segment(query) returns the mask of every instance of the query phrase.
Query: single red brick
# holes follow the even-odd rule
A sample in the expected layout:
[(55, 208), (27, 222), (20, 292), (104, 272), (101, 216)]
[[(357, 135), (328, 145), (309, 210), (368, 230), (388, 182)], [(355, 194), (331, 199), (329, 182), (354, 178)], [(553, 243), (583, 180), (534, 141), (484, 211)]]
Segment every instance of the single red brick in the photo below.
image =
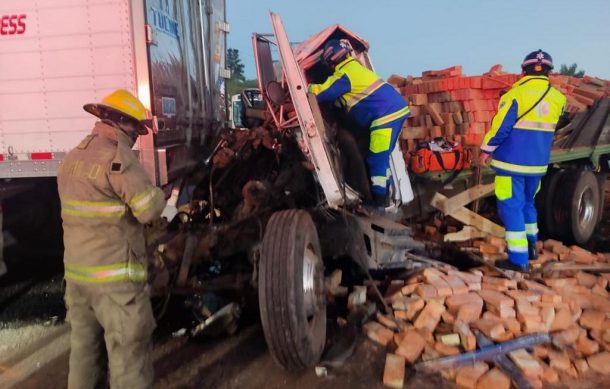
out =
[(384, 373), (383, 378), (383, 382), (385, 386), (398, 389), (402, 388), (404, 384), (405, 368), (405, 358), (399, 355), (391, 354), (387, 354), (386, 359)]
[(497, 368), (493, 368), (483, 375), (477, 382), (477, 389), (491, 389), (489, 388), (498, 389), (509, 389), (511, 385), (511, 381), (509, 377), (505, 375), (502, 371)]

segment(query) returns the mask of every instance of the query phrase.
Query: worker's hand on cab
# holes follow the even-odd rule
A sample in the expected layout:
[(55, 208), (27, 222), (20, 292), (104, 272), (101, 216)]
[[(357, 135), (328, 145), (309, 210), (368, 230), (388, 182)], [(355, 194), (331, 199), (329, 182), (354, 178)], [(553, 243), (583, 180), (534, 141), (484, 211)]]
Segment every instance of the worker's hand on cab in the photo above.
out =
[(481, 152), (479, 156), (479, 165), (482, 166), (488, 166), (491, 162), (491, 154), (485, 152)]

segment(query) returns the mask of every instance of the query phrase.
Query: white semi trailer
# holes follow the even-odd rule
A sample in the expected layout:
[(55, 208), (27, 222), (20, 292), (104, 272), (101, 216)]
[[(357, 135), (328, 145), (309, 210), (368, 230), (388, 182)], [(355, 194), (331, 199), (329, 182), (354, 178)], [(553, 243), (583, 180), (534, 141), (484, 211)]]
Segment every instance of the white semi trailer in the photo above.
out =
[(2, 0), (0, 4), (0, 200), (4, 202), (5, 226), (12, 229), (17, 238), (28, 239), (30, 247), (38, 237), (55, 242), (61, 237), (61, 230), (52, 232), (48, 225), (60, 220), (55, 177), (63, 156), (90, 131), (96, 119), (82, 109), (82, 104), (99, 101), (114, 89), (123, 88), (132, 91), (150, 110), (154, 119), (153, 133), (141, 138), (135, 148), (150, 177), (157, 185), (169, 187), (206, 152), (218, 130), (226, 124), (225, 78), (230, 75), (225, 63), (227, 25), (225, 0)]

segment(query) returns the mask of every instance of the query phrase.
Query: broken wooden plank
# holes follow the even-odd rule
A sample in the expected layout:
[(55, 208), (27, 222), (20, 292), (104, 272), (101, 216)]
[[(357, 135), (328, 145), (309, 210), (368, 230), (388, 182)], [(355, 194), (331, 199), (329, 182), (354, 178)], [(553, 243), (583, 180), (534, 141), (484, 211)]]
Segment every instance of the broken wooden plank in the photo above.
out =
[[(504, 228), (488, 219), (481, 216), (464, 207), (460, 207), (448, 214), (447, 215), (452, 217), (466, 225), (473, 226), (482, 231), (500, 237), (504, 237)], [(431, 202), (432, 206), (442, 211), (443, 206), (443, 201), (448, 198), (440, 193), (436, 193)]]
[(445, 242), (461, 242), (473, 239), (482, 238), (486, 236), (487, 234), (483, 232), (472, 226), (464, 226), (461, 231), (445, 234), (443, 238)]
[(494, 189), (494, 182), (489, 184), (478, 184), (450, 198), (446, 198), (443, 200), (439, 201), (438, 205), (440, 206), (439, 210), (448, 215), (462, 207), (476, 200), (493, 193)]

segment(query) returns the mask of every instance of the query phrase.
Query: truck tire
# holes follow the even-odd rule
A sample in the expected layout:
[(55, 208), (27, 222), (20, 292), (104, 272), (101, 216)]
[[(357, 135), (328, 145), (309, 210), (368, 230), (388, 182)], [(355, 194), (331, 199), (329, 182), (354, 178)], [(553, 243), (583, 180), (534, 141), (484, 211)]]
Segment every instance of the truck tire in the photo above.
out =
[(555, 220), (557, 224), (565, 226), (567, 230), (562, 231), (562, 238), (572, 241), (580, 245), (586, 244), (591, 238), (599, 220), (599, 214), (601, 206), (599, 184), (595, 174), (589, 171), (581, 171), (574, 174), (564, 174), (563, 179), (557, 188), (565, 188), (564, 195), (558, 193), (559, 199), (554, 205)]
[(551, 172), (544, 177), (542, 181), (541, 191), (536, 197), (536, 204), (538, 211), (538, 219), (540, 223), (540, 228), (541, 234), (545, 237), (552, 237), (557, 235), (558, 231), (557, 224), (554, 217), (555, 199), (557, 191), (557, 187), (565, 171), (563, 170)]
[(320, 245), (315, 224), (308, 212), (301, 210), (285, 210), (274, 213), (267, 224), (262, 243), (259, 267), (259, 304), (261, 321), (267, 345), (274, 360), (285, 369), (296, 370), (310, 367), (319, 361), (325, 344), (326, 330), (326, 305), (324, 291), (324, 273)]

